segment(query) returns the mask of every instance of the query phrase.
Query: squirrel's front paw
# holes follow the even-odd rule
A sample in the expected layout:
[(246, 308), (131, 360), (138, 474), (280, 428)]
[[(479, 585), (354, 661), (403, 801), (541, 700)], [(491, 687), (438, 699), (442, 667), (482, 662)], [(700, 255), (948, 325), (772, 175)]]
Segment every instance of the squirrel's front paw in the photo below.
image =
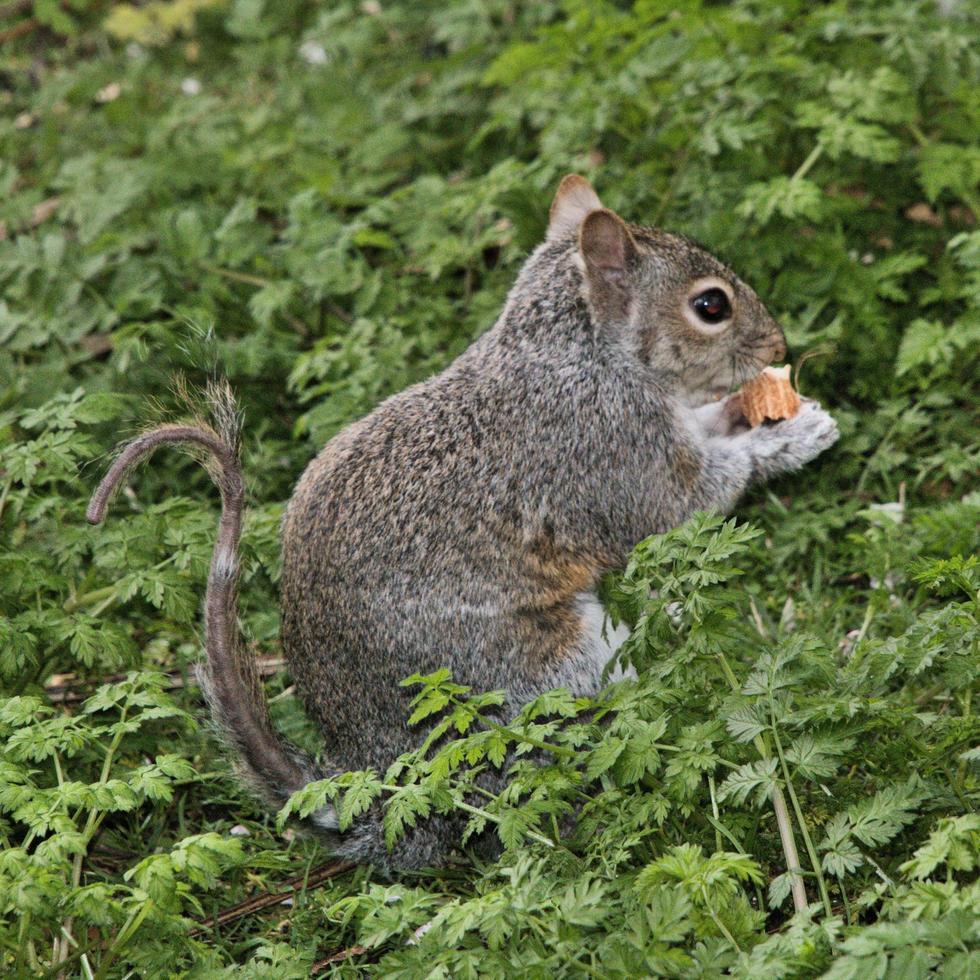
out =
[(765, 424), (754, 429), (748, 434), (752, 441), (753, 461), (757, 474), (763, 478), (797, 470), (834, 444), (840, 436), (837, 424), (830, 414), (813, 399), (803, 399), (798, 413), (792, 418), (772, 424)]

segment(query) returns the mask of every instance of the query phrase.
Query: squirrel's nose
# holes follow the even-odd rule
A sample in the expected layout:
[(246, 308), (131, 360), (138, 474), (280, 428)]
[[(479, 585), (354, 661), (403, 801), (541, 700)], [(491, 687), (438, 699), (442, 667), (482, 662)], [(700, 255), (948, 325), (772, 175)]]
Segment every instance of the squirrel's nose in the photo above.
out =
[(788, 355), (788, 350), (784, 335), (780, 331), (777, 335), (773, 350), (772, 361), (784, 361)]

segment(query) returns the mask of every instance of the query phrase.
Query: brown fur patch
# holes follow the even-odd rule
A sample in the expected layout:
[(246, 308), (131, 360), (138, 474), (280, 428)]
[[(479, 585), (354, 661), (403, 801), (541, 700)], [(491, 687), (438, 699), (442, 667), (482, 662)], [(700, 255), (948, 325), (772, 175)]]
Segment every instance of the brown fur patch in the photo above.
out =
[(542, 533), (525, 546), (522, 553), (526, 575), (527, 595), (521, 611), (522, 640), (529, 662), (544, 668), (550, 667), (564, 659), (579, 643), (584, 628), (582, 618), (576, 607), (578, 596), (593, 587), (598, 576), (606, 565), (598, 556), (561, 550), (549, 534)]
[(547, 607), (528, 608), (519, 615), (519, 640), (522, 652), (533, 672), (535, 668), (542, 671), (550, 669), (563, 660), (575, 647), (582, 633), (582, 622), (571, 604), (560, 603)]
[(672, 462), (674, 471), (677, 477), (678, 484), (686, 489), (691, 489), (697, 484), (701, 471), (701, 460), (687, 445), (679, 444), (674, 449)]

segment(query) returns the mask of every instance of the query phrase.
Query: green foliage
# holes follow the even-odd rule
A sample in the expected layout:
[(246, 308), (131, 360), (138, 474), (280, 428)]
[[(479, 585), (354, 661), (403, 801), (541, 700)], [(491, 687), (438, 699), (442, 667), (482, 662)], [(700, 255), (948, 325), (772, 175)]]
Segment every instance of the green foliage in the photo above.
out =
[[(747, 627), (748, 605), (727, 584), (741, 571), (758, 576), (747, 556), (757, 532), (704, 516), (638, 546), (624, 575), (611, 586), (612, 608), (634, 624), (628, 648), (636, 663), (661, 655), (636, 681), (621, 681), (592, 702), (557, 693), (540, 697), (505, 727), (480, 714), (498, 701), (449, 682), (446, 672), (415, 678), (419, 721), (442, 717), (434, 731), (464, 735), (451, 742), (429, 740), (379, 778), (374, 773), (350, 774), (306, 788), (283, 811), (308, 814), (332, 799), (343, 816), (381, 799), (390, 841), (435, 811), (466, 810), (472, 831), (492, 825), (505, 848), (504, 857), (460, 889), (430, 882), (425, 888), (374, 885), (325, 908), (327, 916), (353, 926), (357, 944), (381, 954), (377, 969), (386, 976), (455, 975), (760, 976), (898, 974), (940, 966), (953, 976), (969, 976), (980, 952), (977, 918), (980, 823), (974, 811), (947, 817), (976, 801), (978, 786), (968, 755), (980, 728), (969, 712), (969, 687), (937, 681), (959, 655), (956, 643), (939, 650), (926, 668), (912, 652), (916, 626), (934, 613), (923, 595), (906, 597), (911, 624), (902, 633), (858, 641), (850, 651), (828, 646), (816, 629)], [(792, 918), (780, 912), (790, 892), (788, 869), (769, 805), (776, 786), (792, 800), (794, 832), (805, 849), (805, 887), (813, 904)], [(975, 562), (939, 560), (921, 568), (916, 577), (936, 586)], [(475, 776), (512, 758), (507, 786), (495, 794)], [(968, 618), (976, 668), (977, 594), (972, 584), (958, 611)], [(922, 692), (942, 691), (945, 713), (922, 711)], [(562, 819), (574, 810), (579, 818), (574, 830), (562, 834)], [(722, 608), (741, 613), (725, 620), (712, 617)], [(782, 927), (767, 938), (766, 921)]]
[(105, 21), (105, 30), (114, 38), (121, 41), (132, 40), (150, 45), (159, 45), (171, 40), (175, 35), (193, 33), (196, 15), (201, 11), (226, 5), (227, 0), (159, 0), (139, 5), (129, 4), (115, 4)]
[[(588, 2), (341, 3), (185, 0), (136, 4), (37, 1), (6, 6), (0, 157), (0, 965), (3, 975), (307, 976), (312, 968), (393, 976), (973, 976), (980, 970), (977, 679), (980, 662), (978, 367), (980, 266), (977, 14), (970, 4), (737, 2), (728, 5)], [(243, 620), (259, 654), (276, 655), (277, 519), (294, 480), (322, 441), (383, 398), (445, 365), (493, 320), (522, 257), (541, 237), (556, 180), (571, 169), (590, 174), (609, 207), (693, 236), (729, 260), (783, 321), (795, 356), (813, 349), (800, 381), (841, 420), (842, 442), (801, 476), (756, 493), (732, 522), (706, 516), (639, 544), (626, 569), (603, 584), (611, 621), (632, 627), (621, 657), (641, 672), (588, 702), (558, 691), (537, 699), (507, 726), (494, 720), (499, 693), (470, 691), (443, 672), (411, 678), (420, 748), (381, 773), (353, 773), (312, 785), (291, 800), (278, 823), (242, 792), (208, 732), (190, 666), (199, 658), (199, 602), (216, 523), (216, 495), (197, 463), (166, 450), (133, 478), (104, 529), (84, 525), (84, 504), (116, 440), (185, 408), (175, 375), (197, 391), (214, 372), (230, 377), (244, 407), (252, 509), (243, 541)], [(502, 858), (380, 883), (364, 868), (297, 895), (292, 907), (189, 933), (190, 922), (309, 871), (327, 855), (284, 823), (330, 802), (345, 825), (370, 806), (382, 811), (389, 844), (432, 815), (463, 813), (467, 835), (496, 834)], [(316, 752), (316, 742), (279, 674), (270, 683), (277, 725)], [(780, 800), (800, 855), (791, 869), (776, 826)], [(793, 915), (790, 894), (800, 876), (810, 907)]]

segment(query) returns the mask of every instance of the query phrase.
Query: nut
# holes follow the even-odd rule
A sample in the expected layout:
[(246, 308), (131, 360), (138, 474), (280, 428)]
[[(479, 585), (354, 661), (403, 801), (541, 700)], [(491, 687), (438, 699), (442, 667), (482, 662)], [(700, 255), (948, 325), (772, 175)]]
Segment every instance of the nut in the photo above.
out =
[(742, 409), (747, 420), (752, 427), (758, 426), (765, 419), (776, 421), (791, 418), (797, 414), (800, 406), (800, 399), (790, 380), (790, 364), (780, 368), (768, 367), (759, 375), (744, 384), (740, 392)]

